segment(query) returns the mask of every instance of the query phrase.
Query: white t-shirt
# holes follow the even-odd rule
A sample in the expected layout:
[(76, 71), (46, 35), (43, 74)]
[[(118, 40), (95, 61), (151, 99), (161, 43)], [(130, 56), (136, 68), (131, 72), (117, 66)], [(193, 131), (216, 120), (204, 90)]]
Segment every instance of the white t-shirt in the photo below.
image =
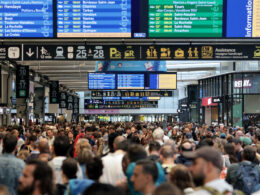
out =
[(125, 153), (121, 150), (119, 150), (113, 153), (110, 153), (104, 157), (102, 158), (103, 166), (103, 173), (99, 181), (102, 183), (107, 183), (113, 185), (115, 185), (117, 181), (118, 181), (124, 178), (125, 176), (123, 172), (122, 165), (122, 161), (124, 154)]

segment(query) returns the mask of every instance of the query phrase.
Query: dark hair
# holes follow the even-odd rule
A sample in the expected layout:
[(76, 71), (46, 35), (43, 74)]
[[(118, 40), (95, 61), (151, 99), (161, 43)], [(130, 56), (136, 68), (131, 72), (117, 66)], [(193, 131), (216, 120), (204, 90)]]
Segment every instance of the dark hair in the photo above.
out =
[(3, 152), (6, 153), (11, 153), (15, 150), (17, 143), (17, 137), (13, 136), (15, 135), (8, 134), (4, 137), (3, 142)]
[(37, 141), (37, 136), (33, 135), (32, 134), (29, 138), (29, 141), (35, 141), (33, 142)]
[(179, 164), (175, 166), (171, 169), (171, 170), (169, 174), (169, 178), (171, 183), (174, 184), (179, 187), (182, 191), (186, 188), (190, 187), (194, 187), (192, 176), (189, 170), (186, 166)]
[(147, 154), (145, 150), (142, 146), (137, 144), (134, 144), (130, 146), (127, 153), (129, 158), (130, 162), (135, 162), (139, 160), (144, 159), (147, 157)]
[(235, 145), (239, 145), (238, 144), (242, 145), (242, 140), (241, 142), (240, 138), (235, 138), (234, 141)]
[(238, 161), (237, 156), (236, 158), (235, 150), (234, 146), (230, 143), (228, 143), (224, 145), (224, 150), (229, 156), (230, 163), (237, 163)]
[(35, 165), (34, 174), (33, 172), (34, 180), (35, 181), (40, 181), (39, 187), (41, 191), (41, 195), (42, 194), (54, 195), (54, 191), (53, 176), (53, 172), (51, 167), (45, 162), (35, 159), (31, 159), (27, 161), (27, 165)]
[(72, 179), (78, 177), (76, 176), (78, 167), (77, 166), (77, 161), (75, 159), (71, 158), (68, 158), (64, 160), (61, 167), (62, 171), (66, 176), (68, 179)]
[(86, 167), (88, 178), (93, 180), (98, 181), (100, 177), (103, 173), (103, 165), (102, 160), (98, 157), (94, 157), (93, 159), (86, 164)]
[(69, 140), (67, 136), (57, 136), (56, 138), (55, 136), (54, 145), (54, 151), (57, 157), (58, 156), (66, 156), (70, 145)]
[(243, 151), (242, 154), (243, 159), (248, 161), (253, 162), (255, 160), (256, 156), (256, 150), (251, 146), (246, 146)]
[(97, 183), (92, 184), (89, 188), (88, 188), (84, 191), (83, 195), (105, 195), (103, 194), (110, 195), (125, 195), (125, 192), (120, 189), (109, 184)]
[(159, 172), (158, 174), (158, 169), (156, 163), (154, 161), (146, 160), (140, 160), (136, 162), (136, 166), (138, 165), (142, 166), (142, 170), (144, 174), (147, 174), (152, 175), (153, 180), (154, 184), (158, 178)]
[(183, 195), (183, 194), (180, 189), (176, 186), (170, 183), (164, 183), (160, 185), (159, 185), (152, 194), (153, 195), (174, 195), (172, 194), (177, 195)]
[(149, 150), (150, 152), (155, 151), (159, 151), (161, 149), (161, 145), (156, 141), (151, 141), (149, 144)]
[(109, 133), (108, 139), (108, 143), (110, 151), (110, 152), (114, 152), (114, 149), (113, 144), (116, 137), (119, 136), (117, 133), (111, 133), (110, 135)]

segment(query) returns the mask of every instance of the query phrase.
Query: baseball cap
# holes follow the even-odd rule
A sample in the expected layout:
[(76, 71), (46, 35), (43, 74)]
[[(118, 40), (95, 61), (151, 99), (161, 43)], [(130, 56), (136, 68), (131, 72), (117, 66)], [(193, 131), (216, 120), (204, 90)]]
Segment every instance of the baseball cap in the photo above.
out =
[(213, 147), (207, 146), (205, 146), (200, 148), (195, 151), (191, 152), (185, 152), (184, 151), (183, 156), (189, 159), (203, 158), (205, 160), (212, 163), (214, 166), (221, 170), (222, 170), (223, 166), (223, 162), (222, 157), (220, 152)]

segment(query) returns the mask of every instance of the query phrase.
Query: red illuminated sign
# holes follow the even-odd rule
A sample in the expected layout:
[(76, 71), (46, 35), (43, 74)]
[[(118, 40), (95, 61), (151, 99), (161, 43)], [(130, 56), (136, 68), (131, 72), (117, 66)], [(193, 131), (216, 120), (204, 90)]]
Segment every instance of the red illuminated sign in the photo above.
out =
[(212, 98), (213, 97), (208, 97), (206, 98), (202, 98), (202, 106), (217, 106), (218, 104), (217, 103), (213, 103)]

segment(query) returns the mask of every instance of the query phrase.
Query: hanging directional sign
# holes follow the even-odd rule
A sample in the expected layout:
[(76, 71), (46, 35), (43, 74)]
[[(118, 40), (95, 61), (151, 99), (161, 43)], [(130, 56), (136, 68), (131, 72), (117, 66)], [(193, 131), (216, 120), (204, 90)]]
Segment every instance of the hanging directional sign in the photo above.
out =
[(60, 99), (59, 104), (59, 108), (67, 108), (67, 93), (65, 92), (60, 92), (60, 96), (59, 101)]
[(73, 110), (73, 105), (74, 99), (73, 95), (67, 95), (67, 110)]
[(27, 66), (17, 66), (16, 73), (16, 98), (28, 98), (29, 96), (29, 67)]
[[(260, 44), (241, 45), (233, 44), (228, 45), (224, 44), (214, 45), (215, 44), (195, 45), (139, 45), (141, 46), (133, 45), (89, 45), (82, 43), (71, 45), (67, 44), (65, 45), (58, 44), (50, 45), (43, 45), (39, 44), (31, 45), (24, 45), (23, 52), (23, 59), (26, 60), (118, 60), (189, 60), (260, 60)], [(11, 46), (0, 46), (0, 59), (10, 59), (19, 60), (20, 58), (19, 47)]]
[(50, 86), (50, 104), (58, 104), (59, 102), (59, 81), (51, 81)]
[(73, 114), (79, 114), (79, 98), (76, 96), (74, 96), (73, 99)]
[(0, 48), (0, 60), (21, 60), (21, 46), (11, 46), (1, 45)]

